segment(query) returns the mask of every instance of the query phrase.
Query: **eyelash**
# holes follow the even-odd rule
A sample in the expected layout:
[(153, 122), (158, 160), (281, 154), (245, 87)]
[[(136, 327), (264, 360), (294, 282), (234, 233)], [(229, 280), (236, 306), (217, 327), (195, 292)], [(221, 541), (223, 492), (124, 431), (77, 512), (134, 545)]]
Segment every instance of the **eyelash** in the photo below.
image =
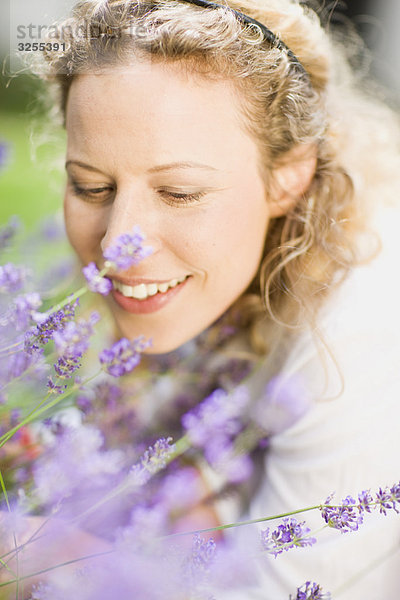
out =
[(167, 203), (175, 206), (192, 204), (199, 201), (204, 196), (205, 192), (188, 193), (184, 193), (172, 192), (165, 190), (159, 190), (159, 193), (165, 198), (172, 198), (172, 201), (168, 200), (167, 199)]
[[(205, 192), (187, 193), (179, 193), (161, 189), (158, 191), (162, 197), (170, 200), (166, 200), (168, 204), (176, 206), (188, 205), (199, 201), (205, 194)], [(90, 189), (82, 188), (72, 182), (73, 191), (76, 196), (83, 197), (91, 201), (96, 202), (96, 198), (100, 198), (99, 203), (104, 203), (108, 198), (101, 198), (100, 192), (113, 191), (113, 188), (105, 187), (94, 188)]]
[[(77, 196), (85, 198), (89, 202), (97, 203), (95, 202), (101, 203), (105, 201), (105, 199), (100, 197), (101, 192), (112, 191), (112, 188), (104, 187), (94, 188), (90, 189), (82, 188), (72, 182), (73, 193)], [(100, 198), (101, 202), (95, 199)]]

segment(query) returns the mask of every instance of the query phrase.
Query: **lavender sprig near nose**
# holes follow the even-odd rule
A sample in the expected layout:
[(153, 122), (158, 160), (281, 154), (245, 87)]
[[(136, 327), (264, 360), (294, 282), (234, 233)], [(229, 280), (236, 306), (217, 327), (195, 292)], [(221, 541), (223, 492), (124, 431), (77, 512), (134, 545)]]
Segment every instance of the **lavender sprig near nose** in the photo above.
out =
[(88, 285), (87, 286), (89, 290), (102, 295), (108, 295), (113, 288), (112, 282), (104, 276), (112, 269), (117, 271), (125, 270), (134, 265), (136, 265), (152, 253), (153, 249), (149, 246), (143, 246), (142, 244), (145, 239), (144, 235), (141, 231), (139, 226), (135, 225), (131, 233), (125, 233), (116, 238), (115, 242), (103, 252), (103, 256), (105, 260), (105, 265), (101, 272), (93, 261), (82, 269)]
[(109, 294), (113, 287), (111, 281), (105, 277), (110, 270), (118, 271), (127, 269), (131, 266), (136, 265), (153, 252), (153, 249), (149, 246), (142, 246), (145, 236), (141, 231), (139, 226), (135, 225), (130, 233), (125, 233), (117, 237), (112, 245), (105, 250), (103, 254), (105, 261), (103, 269), (99, 270), (93, 261), (81, 269), (86, 280), (87, 284), (53, 308), (47, 316), (62, 309), (65, 305), (73, 302), (89, 291), (105, 295)]
[(125, 233), (117, 237), (114, 243), (104, 251), (103, 255), (106, 261), (105, 266), (106, 268), (118, 270), (124, 270), (134, 265), (136, 265), (151, 254), (152, 254), (153, 250), (150, 246), (142, 246), (144, 239), (145, 241), (145, 236), (141, 231), (139, 226), (135, 225), (131, 233)]

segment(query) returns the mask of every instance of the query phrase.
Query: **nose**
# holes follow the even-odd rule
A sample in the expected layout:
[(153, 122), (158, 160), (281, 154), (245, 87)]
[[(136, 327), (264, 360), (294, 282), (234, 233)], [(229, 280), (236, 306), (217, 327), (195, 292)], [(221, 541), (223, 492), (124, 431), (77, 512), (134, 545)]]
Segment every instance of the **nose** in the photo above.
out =
[(140, 228), (145, 237), (144, 245), (152, 247), (152, 255), (160, 251), (162, 244), (160, 215), (157, 214), (156, 208), (144, 192), (135, 191), (121, 191), (116, 194), (106, 218), (104, 234), (100, 244), (102, 252), (114, 243), (117, 237), (125, 233), (130, 233), (135, 225), (139, 225)]

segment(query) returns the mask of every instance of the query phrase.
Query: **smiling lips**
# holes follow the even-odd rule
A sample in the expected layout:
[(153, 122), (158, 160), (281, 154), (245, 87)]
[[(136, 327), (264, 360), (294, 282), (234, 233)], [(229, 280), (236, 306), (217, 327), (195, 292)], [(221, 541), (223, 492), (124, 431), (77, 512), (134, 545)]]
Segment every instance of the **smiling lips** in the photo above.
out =
[(112, 293), (114, 299), (122, 309), (128, 312), (136, 314), (142, 314), (151, 313), (159, 310), (172, 300), (175, 295), (184, 287), (191, 276), (187, 275), (179, 279), (175, 278), (165, 282), (159, 283), (142, 283), (132, 286), (125, 284), (113, 278), (113, 283), (114, 289)]
[(159, 293), (166, 293), (169, 289), (174, 288), (190, 276), (184, 276), (179, 279), (172, 279), (168, 282), (156, 283), (148, 283), (150, 284), (143, 283), (133, 286), (127, 285), (117, 280), (113, 280), (114, 289), (120, 292), (124, 297), (137, 299), (138, 300), (144, 300)]

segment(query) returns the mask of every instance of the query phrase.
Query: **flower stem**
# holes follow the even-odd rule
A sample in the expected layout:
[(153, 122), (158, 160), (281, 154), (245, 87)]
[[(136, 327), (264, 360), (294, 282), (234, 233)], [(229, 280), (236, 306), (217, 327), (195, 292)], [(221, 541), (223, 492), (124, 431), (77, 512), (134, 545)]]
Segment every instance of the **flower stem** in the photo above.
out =
[(15, 427), (4, 434), (0, 438), (0, 448), (25, 425), (31, 422), (36, 418), (65, 399), (73, 394), (76, 390), (86, 385), (98, 376), (103, 371), (99, 369), (99, 371), (78, 385), (74, 384), (68, 391), (44, 405), (52, 393), (50, 391), (43, 400)]
[[(132, 483), (130, 475), (129, 473), (125, 478), (116, 488), (112, 490), (97, 502), (72, 520), (72, 522), (76, 522), (90, 514), (119, 495), (132, 489)], [(165, 467), (176, 458), (185, 453), (191, 446), (189, 440), (189, 438), (186, 434), (175, 443), (175, 449), (166, 460)]]
[(223, 530), (236, 527), (270, 521), (290, 516), (301, 513), (308, 512), (313, 510), (320, 509), (324, 505), (316, 505), (310, 507), (299, 509), (276, 515), (272, 516), (243, 521), (236, 522), (227, 524), (204, 529), (174, 533), (163, 537), (176, 537), (186, 535), (191, 535)]
[(115, 550), (109, 550), (107, 551), (101, 552), (81, 557), (60, 563), (51, 567), (46, 568), (17, 578), (9, 581), (0, 583), (0, 587), (4, 587), (16, 583), (18, 586), (18, 582), (34, 577), (35, 577), (62, 567), (77, 563), (83, 561), (113, 553)]
[[(73, 302), (77, 299), (81, 297), (89, 291), (87, 284), (79, 289), (74, 293), (66, 298), (50, 310), (48, 314), (49, 316), (54, 313), (59, 311), (67, 305)], [(104, 277), (107, 273), (109, 271), (109, 267), (104, 267), (99, 273), (98, 277)]]
[[(1, 356), (4, 352), (4, 356), (7, 356), (15, 353), (20, 351), (22, 348), (23, 342), (22, 340), (20, 341), (0, 349), (0, 354)], [(21, 349), (17, 349), (18, 346), (21, 346)], [(12, 350), (12, 352), (8, 351)]]

